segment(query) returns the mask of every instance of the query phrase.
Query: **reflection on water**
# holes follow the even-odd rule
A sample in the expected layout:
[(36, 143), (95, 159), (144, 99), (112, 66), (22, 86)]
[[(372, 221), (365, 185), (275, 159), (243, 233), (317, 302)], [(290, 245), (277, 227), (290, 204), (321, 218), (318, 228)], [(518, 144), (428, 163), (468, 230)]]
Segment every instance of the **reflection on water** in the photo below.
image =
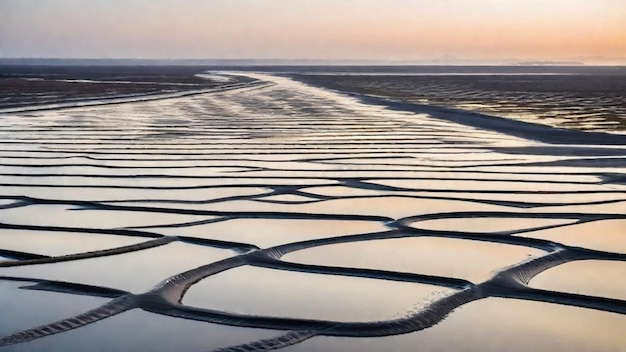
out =
[(428, 285), (378, 280), (291, 272), (248, 267), (241, 267), (224, 272), (202, 281), (191, 288), (183, 300), (184, 304), (252, 315), (258, 315), (339, 321), (371, 321), (386, 320), (401, 317), (408, 311), (416, 311), (429, 301), (453, 292), (454, 290)]
[(461, 231), (473, 233), (490, 233), (535, 228), (552, 225), (569, 224), (575, 222), (571, 220), (549, 219), (508, 218), (504, 217), (493, 218), (487, 217), (475, 218), (426, 220), (414, 223), (412, 226), (417, 228), (430, 230), (449, 231)]
[(474, 282), (482, 282), (491, 277), (496, 269), (509, 266), (522, 261), (531, 256), (538, 256), (542, 251), (526, 247), (505, 245), (485, 242), (443, 238), (419, 237), (368, 241), (324, 246), (294, 252), (283, 257), (287, 261), (334, 266), (379, 269), (392, 271), (416, 273), (464, 279)]
[[(71, 330), (65, 333), (30, 342), (27, 346), (9, 346), (6, 351), (15, 352), (19, 351), (40, 352), (57, 351), (80, 352), (87, 350), (96, 351), (200, 351), (240, 344), (249, 341), (267, 338), (280, 334), (280, 331), (232, 327), (180, 319), (174, 319), (136, 310), (128, 311), (77, 330)], [(70, 299), (66, 299), (58, 306), (59, 311), (65, 309), (65, 313), (69, 316), (75, 309)], [(56, 299), (49, 302), (57, 302)]]
[(538, 351), (573, 351), (588, 352), (620, 350), (621, 346), (626, 346), (626, 337), (623, 333), (623, 328), (626, 324), (626, 316), (622, 315), (557, 305), (520, 301), (509, 299), (492, 298), (470, 303), (458, 309), (445, 320), (433, 328), (411, 334), (371, 339), (317, 337), (283, 350), (290, 352), (307, 352), (340, 351), (352, 352), (363, 351), (386, 351), (388, 346), (393, 346), (393, 351), (401, 352), (426, 351), (500, 351), (515, 352)]
[(2, 268), (2, 275), (54, 280), (109, 287), (130, 291), (134, 293), (141, 293), (149, 290), (165, 278), (196, 267), (232, 256), (233, 251), (191, 245), (184, 243), (171, 243), (164, 246), (118, 255), (114, 257), (105, 257), (88, 259), (58, 263), (6, 268)]
[(377, 222), (365, 221), (300, 220), (281, 219), (236, 219), (227, 221), (200, 226), (186, 232), (197, 236), (239, 242), (250, 243), (265, 248), (282, 244), (319, 238), (328, 238), (343, 234), (353, 234), (383, 231), (387, 228)]
[[(3, 210), (3, 215), (6, 220), (13, 224), (21, 224), (45, 226), (63, 226), (79, 228), (114, 228), (144, 226), (154, 224), (154, 213), (137, 211), (135, 212), (113, 211), (107, 212), (100, 210), (87, 210), (72, 206), (44, 205), (24, 207)], [(169, 222), (181, 222), (207, 219), (204, 217), (191, 215), (173, 214), (160, 214), (160, 221)]]
[[(578, 224), (574, 226), (567, 226), (556, 229), (551, 229), (529, 232), (520, 236), (524, 236), (550, 240), (571, 246), (587, 248), (597, 250), (626, 254), (626, 241), (623, 240), (623, 234), (626, 233), (626, 220), (605, 220), (588, 223)], [(614, 204), (612, 211), (620, 211), (626, 204), (622, 203), (617, 203), (617, 208)], [(573, 208), (572, 211), (584, 210), (581, 205), (580, 209)]]
[[(107, 301), (107, 298), (99, 298), (84, 296), (79, 296), (39, 291), (20, 289), (20, 287), (32, 285), (34, 283), (26, 282), (22, 282), (0, 281), (0, 329), (0, 334), (4, 336), (10, 333), (41, 325), (64, 318), (72, 316), (94, 308)], [(24, 346), (16, 346), (15, 351), (21, 350), (22, 352), (29, 349)]]
[(531, 281), (531, 286), (537, 288), (563, 292), (605, 297), (626, 300), (626, 263), (594, 260), (587, 260), (568, 263), (549, 270), (540, 274)]
[(59, 232), (19, 230), (5, 230), (0, 231), (0, 248), (17, 251), (53, 256), (66, 255), (71, 254), (112, 248), (130, 245), (145, 241), (145, 238), (114, 236), (101, 234), (85, 233)]

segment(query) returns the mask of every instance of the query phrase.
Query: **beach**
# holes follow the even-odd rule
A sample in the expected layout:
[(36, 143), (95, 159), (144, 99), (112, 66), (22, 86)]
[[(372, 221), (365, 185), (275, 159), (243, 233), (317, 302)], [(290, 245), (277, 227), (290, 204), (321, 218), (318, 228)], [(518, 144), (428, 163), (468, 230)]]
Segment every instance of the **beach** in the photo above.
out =
[(615, 127), (624, 123), (591, 123), (592, 128), (563, 129), (461, 107), (426, 104), (361, 89), (345, 89), (340, 77), (249, 71), (225, 72), (226, 68), (197, 77), (211, 84), (175, 92), (129, 90), (150, 99), (122, 97), (41, 104), (19, 104), (0, 111), (0, 298), (0, 351), (90, 350), (183, 351), (352, 351), (375, 350), (406, 351), (617, 351), (626, 346), (626, 240), (626, 137)]

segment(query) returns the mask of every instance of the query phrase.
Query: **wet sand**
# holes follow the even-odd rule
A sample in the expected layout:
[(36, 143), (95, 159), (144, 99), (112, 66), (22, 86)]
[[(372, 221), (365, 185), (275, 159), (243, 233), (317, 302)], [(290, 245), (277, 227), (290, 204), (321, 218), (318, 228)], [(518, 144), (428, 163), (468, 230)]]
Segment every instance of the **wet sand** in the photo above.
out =
[(241, 73), (254, 83), (203, 94), (140, 102), (0, 114), (0, 298), (0, 349), (10, 351), (158, 350), (221, 351), (323, 351), (334, 350), (451, 351), (570, 351), (620, 350), (626, 343), (622, 330), (626, 323), (626, 251), (621, 237), (626, 229), (626, 136), (561, 130), (446, 108), (435, 108), (339, 93), (268, 74)]

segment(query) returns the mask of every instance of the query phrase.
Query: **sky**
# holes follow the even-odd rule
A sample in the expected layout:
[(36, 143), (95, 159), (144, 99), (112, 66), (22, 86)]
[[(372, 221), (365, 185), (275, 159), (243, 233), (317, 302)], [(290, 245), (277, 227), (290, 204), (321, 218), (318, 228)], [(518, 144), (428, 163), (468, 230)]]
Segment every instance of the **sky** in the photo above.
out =
[(456, 57), (469, 60), (485, 61), (514, 59), (525, 60), (608, 62), (626, 63), (626, 0), (124, 0), (0, 0), (0, 57), (90, 58), (227, 59), (318, 59), (333, 60), (350, 59), (402, 61), (435, 59), (441, 57)]

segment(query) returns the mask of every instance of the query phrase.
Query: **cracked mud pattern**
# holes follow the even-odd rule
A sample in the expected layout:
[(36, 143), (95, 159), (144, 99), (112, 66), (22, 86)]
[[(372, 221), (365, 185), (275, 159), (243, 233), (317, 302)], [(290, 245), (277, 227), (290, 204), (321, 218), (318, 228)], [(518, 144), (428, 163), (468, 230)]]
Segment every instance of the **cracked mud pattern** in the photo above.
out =
[(248, 74), (258, 80), (233, 89), (174, 99), (1, 115), (0, 146), (0, 349), (9, 351), (82, 350), (296, 351), (423, 350), (619, 350), (626, 345), (623, 329), (626, 324), (626, 192), (626, 142), (602, 146), (579, 139), (555, 146), (544, 142), (514, 137), (506, 132), (470, 127), (415, 111), (389, 109), (284, 78)]

